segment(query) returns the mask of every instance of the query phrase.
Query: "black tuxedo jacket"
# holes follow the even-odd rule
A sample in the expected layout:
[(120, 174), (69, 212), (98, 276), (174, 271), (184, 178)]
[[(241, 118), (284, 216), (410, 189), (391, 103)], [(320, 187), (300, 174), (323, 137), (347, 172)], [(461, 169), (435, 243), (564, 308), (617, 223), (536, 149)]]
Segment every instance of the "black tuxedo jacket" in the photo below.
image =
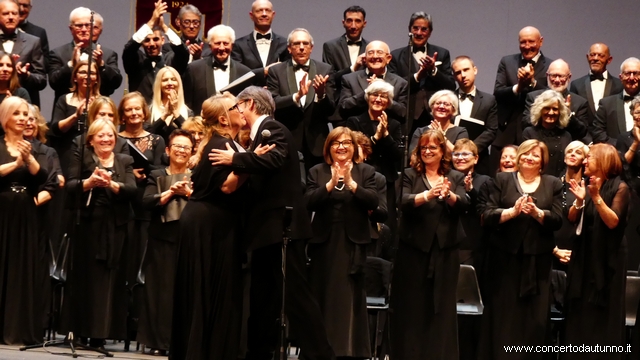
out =
[[(207, 41), (198, 38), (194, 40), (198, 43), (202, 42), (202, 50), (201, 57), (197, 59), (192, 59), (189, 63), (193, 61), (198, 60), (207, 56), (211, 55), (211, 49)], [(168, 52), (172, 50), (171, 48), (171, 44), (167, 37), (165, 35), (165, 42), (163, 45), (163, 52)], [(186, 48), (186, 42), (189, 40), (182, 35), (180, 35), (182, 42), (185, 46)]]
[[(474, 99), (470, 117), (483, 121), (485, 124), (485, 129), (479, 136), (474, 139), (472, 139), (478, 148), (478, 152), (481, 153), (485, 151), (492, 143), (496, 136), (498, 128), (497, 107), (497, 103), (493, 95), (479, 90), (476, 87), (476, 95)], [(459, 96), (459, 88), (455, 94)]]
[(340, 191), (334, 189), (328, 193), (325, 184), (331, 180), (331, 166), (325, 163), (314, 166), (309, 170), (308, 187), (304, 197), (308, 210), (315, 212), (312, 224), (313, 234), (312, 243), (322, 243), (330, 239), (334, 213), (334, 206), (337, 202), (342, 204), (341, 212), (343, 214), (347, 237), (355, 244), (367, 244), (371, 242), (371, 238), (369, 230), (369, 218), (368, 211), (373, 211), (378, 205), (378, 196), (376, 188), (375, 171), (373, 167), (367, 164), (354, 164), (351, 173), (352, 178), (358, 185), (355, 193), (345, 188)]
[[(339, 37), (328, 41), (323, 44), (323, 51), (322, 56), (323, 62), (331, 65), (336, 77), (336, 83), (339, 83), (339, 79), (345, 74), (351, 72), (351, 62), (346, 36), (344, 34)], [(362, 42), (359, 49), (359, 55), (365, 52), (368, 41), (362, 37)]]
[(457, 195), (458, 199), (452, 208), (446, 202), (433, 199), (418, 207), (414, 206), (416, 196), (429, 189), (423, 179), (423, 175), (412, 168), (407, 168), (404, 173), (403, 180), (403, 192), (401, 203), (403, 216), (400, 223), (400, 237), (402, 241), (424, 252), (430, 252), (433, 241), (437, 241), (440, 249), (448, 248), (456, 245), (461, 241), (458, 237), (459, 217), (469, 206), (469, 200), (466, 194), (464, 184), (464, 174), (452, 169), (446, 176), (451, 183), (451, 189), (452, 196)]
[[(365, 70), (359, 70), (359, 71), (342, 76), (341, 87), (341, 91), (339, 101), (339, 108), (340, 114), (343, 119), (347, 119), (352, 116), (357, 116), (368, 111), (368, 103), (363, 91), (369, 86), (367, 74)], [(407, 109), (408, 83), (398, 75), (391, 73), (388, 69), (383, 80), (394, 86), (394, 96), (393, 101), (386, 110), (388, 116), (399, 121), (400, 123), (404, 123)]]
[[(215, 84), (213, 64), (214, 60), (213, 55), (194, 61), (188, 65), (182, 77), (184, 90), (185, 104), (192, 110), (194, 114), (200, 115), (203, 102), (208, 98), (216, 94), (218, 90)], [(229, 67), (229, 84), (251, 70), (247, 67), (231, 59)]]
[(519, 89), (519, 94), (514, 94), (512, 88), (518, 83), (517, 74), (518, 69), (523, 65), (521, 61), (521, 53), (505, 56), (501, 60), (497, 72), (494, 90), (494, 95), (496, 99), (498, 107), (498, 114), (499, 128), (497, 136), (494, 141), (494, 145), (501, 147), (511, 144), (519, 145), (522, 140), (522, 119), (525, 106), (526, 94), (534, 90), (542, 90), (547, 89), (546, 73), (549, 65), (553, 60), (545, 57), (542, 53), (534, 66), (534, 77), (536, 81), (536, 86)]
[(626, 121), (623, 97), (623, 91), (618, 94), (609, 96), (600, 100), (599, 106), (592, 124), (591, 133), (594, 143), (600, 143), (607, 142), (615, 146), (617, 136), (626, 132), (627, 132)]
[(45, 88), (47, 83), (47, 76), (45, 70), (45, 59), (41, 45), (41, 40), (37, 37), (21, 31), (16, 31), (16, 39), (12, 51), (12, 55), (17, 55), (20, 57), (15, 61), (23, 64), (30, 63), (29, 67), (30, 75), (19, 75), (20, 85), (28, 91), (31, 99), (31, 103), (40, 106), (40, 102), (39, 91)]
[(123, 64), (126, 74), (128, 75), (129, 87), (129, 92), (139, 91), (150, 105), (153, 95), (153, 86), (157, 72), (162, 66), (170, 66), (176, 69), (181, 75), (187, 66), (189, 58), (189, 54), (188, 50), (183, 44), (175, 45), (171, 44), (171, 51), (167, 52), (163, 51), (161, 57), (162, 63), (154, 68), (150, 60), (144, 51), (140, 51), (142, 44), (130, 39), (125, 46), (122, 55)]
[[(575, 93), (587, 99), (592, 114), (596, 114), (596, 110), (592, 92), (590, 76), (586, 75), (571, 82), (570, 88), (570, 92)], [(615, 77), (609, 72), (608, 77), (605, 82), (605, 86), (603, 98), (620, 93), (624, 90), (621, 80)]]
[[(231, 57), (235, 60), (252, 70), (256, 74), (255, 84), (263, 87), (266, 83), (266, 79), (264, 75), (264, 68), (252, 31), (251, 33), (236, 40), (233, 46)], [(279, 62), (285, 62), (291, 58), (287, 48), (287, 38), (272, 32), (271, 44), (267, 58), (267, 65)]]
[[(571, 104), (570, 109), (572, 113), (569, 123), (565, 130), (569, 132), (573, 140), (580, 140), (586, 144), (592, 142), (591, 137), (588, 132), (588, 129), (591, 125), (593, 121), (593, 115), (589, 109), (587, 100), (583, 97), (577, 94), (570, 92), (567, 93), (571, 96)], [(529, 126), (532, 126), (530, 116), (530, 109), (535, 100), (544, 90), (536, 90), (527, 94), (525, 102), (525, 109), (523, 113), (522, 124), (523, 129)]]
[[(71, 77), (73, 68), (67, 65), (72, 58), (75, 43), (71, 42), (52, 50), (49, 54), (49, 81), (51, 88), (55, 90), (54, 105), (59, 97), (68, 93), (72, 84)], [(101, 45), (103, 53), (104, 67), (100, 68), (100, 79), (101, 83), (100, 90), (100, 94), (106, 96), (112, 95), (115, 91), (121, 85), (123, 78), (118, 66), (118, 54), (114, 51)], [(95, 50), (96, 45), (92, 46)]]
[(287, 61), (273, 66), (268, 70), (267, 87), (272, 94), (276, 105), (275, 118), (286, 126), (291, 132), (293, 136), (293, 144), (296, 151), (302, 151), (305, 147), (313, 156), (322, 157), (324, 142), (329, 131), (327, 118), (334, 112), (334, 96), (335, 88), (330, 65), (310, 59), (310, 66), (307, 79), (311, 80), (317, 75), (330, 75), (326, 85), (325, 98), (314, 101), (316, 94), (314, 88), (310, 87), (306, 96), (305, 105), (301, 108), (293, 99), (293, 95), (299, 90), (295, 75), (292, 61)]
[[(425, 109), (429, 112), (428, 101), (432, 94), (442, 89), (455, 90), (456, 86), (451, 68), (450, 54), (448, 50), (442, 47), (427, 43), (426, 48), (427, 55), (432, 56), (437, 52), (438, 53), (437, 60), (443, 63), (437, 67), (437, 73), (433, 76), (427, 76), (418, 83), (413, 75), (419, 70), (419, 65), (411, 53), (409, 46), (396, 49), (392, 51), (392, 59), (388, 66), (388, 70), (400, 76), (409, 82), (411, 95), (409, 102), (410, 119), (417, 119)], [(411, 64), (409, 69), (407, 63), (410, 53), (411, 55)]]
[(45, 58), (45, 72), (48, 72), (49, 56), (49, 46), (47, 33), (45, 29), (36, 25), (32, 23), (27, 20), (19, 25), (20, 29), (21, 29), (26, 33), (35, 36), (39, 38), (41, 42), (41, 47), (43, 54)]
[[(249, 151), (244, 153), (236, 153), (233, 157), (232, 167), (234, 171), (251, 174), (249, 178), (249, 197), (253, 201), (249, 204), (245, 238), (248, 251), (283, 241), (283, 225), (285, 206), (293, 207), (291, 226), (291, 239), (307, 239), (311, 237), (311, 229), (309, 216), (304, 207), (298, 153), (294, 148), (292, 135), (285, 126), (271, 117), (267, 117), (262, 122), (259, 127), (255, 138)], [(275, 144), (275, 148), (263, 155), (257, 155), (252, 151), (260, 144)], [(270, 130), (271, 136), (266, 139), (262, 137), (263, 130)]]

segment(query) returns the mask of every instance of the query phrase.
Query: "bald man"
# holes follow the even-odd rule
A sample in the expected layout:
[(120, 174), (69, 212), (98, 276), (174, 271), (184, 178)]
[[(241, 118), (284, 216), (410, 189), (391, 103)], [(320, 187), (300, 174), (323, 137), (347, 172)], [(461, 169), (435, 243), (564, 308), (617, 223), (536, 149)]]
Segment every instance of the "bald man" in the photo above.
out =
[(518, 37), (520, 53), (504, 56), (501, 60), (497, 71), (494, 92), (498, 106), (498, 113), (499, 127), (497, 136), (493, 143), (492, 158), (493, 170), (496, 170), (499, 159), (499, 154), (502, 147), (512, 144), (518, 145), (522, 140), (522, 118), (525, 105), (526, 94), (535, 90), (547, 89), (546, 74), (548, 67), (552, 60), (544, 56), (540, 50), (544, 40), (539, 30), (534, 27), (528, 26), (520, 30)]
[[(562, 95), (571, 111), (571, 115), (569, 123), (566, 129), (571, 135), (573, 140), (580, 140), (587, 144), (592, 141), (591, 137), (588, 133), (588, 128), (592, 124), (594, 114), (590, 111), (587, 100), (583, 97), (575, 93), (569, 91), (569, 87), (571, 76), (570, 65), (561, 59), (551, 62), (547, 71), (547, 80), (549, 88), (556, 91)], [(536, 90), (527, 94), (524, 114), (523, 115), (523, 128), (531, 125), (529, 113), (531, 107), (535, 100), (545, 90)]]
[(257, 0), (252, 3), (252, 7), (249, 15), (254, 24), (254, 28), (253, 32), (245, 36), (238, 38), (233, 47), (232, 58), (251, 69), (256, 75), (255, 85), (266, 86), (266, 78), (269, 66), (276, 63), (285, 61), (291, 58), (287, 48), (287, 39), (283, 36), (274, 33), (271, 28), (275, 14), (272, 3), (267, 0)]
[(341, 92), (339, 100), (339, 111), (342, 119), (347, 119), (352, 116), (358, 116), (368, 111), (368, 104), (364, 94), (364, 90), (370, 83), (374, 79), (382, 79), (394, 86), (394, 96), (393, 101), (386, 111), (388, 116), (397, 120), (401, 123), (405, 123), (405, 117), (407, 109), (407, 100), (408, 82), (399, 76), (388, 71), (387, 67), (392, 57), (387, 44), (381, 41), (372, 41), (367, 46), (365, 52), (365, 62), (366, 68), (348, 74), (343, 76), (341, 82)]
[(609, 74), (607, 68), (613, 59), (610, 53), (609, 47), (603, 43), (595, 43), (590, 47), (589, 51), (586, 55), (590, 70), (588, 74), (576, 80), (571, 83), (571, 92), (576, 93), (587, 99), (592, 113), (595, 114), (598, 109), (599, 102), (602, 98), (622, 92), (623, 88), (621, 80), (616, 77)]

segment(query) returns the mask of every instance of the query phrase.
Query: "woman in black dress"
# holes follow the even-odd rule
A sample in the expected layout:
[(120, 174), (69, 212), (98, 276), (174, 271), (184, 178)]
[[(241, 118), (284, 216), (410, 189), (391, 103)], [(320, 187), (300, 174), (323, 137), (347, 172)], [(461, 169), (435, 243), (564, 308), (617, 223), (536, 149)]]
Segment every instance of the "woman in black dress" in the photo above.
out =
[(179, 234), (179, 217), (191, 193), (190, 171), (187, 166), (188, 161), (192, 153), (194, 141), (190, 133), (185, 130), (177, 129), (169, 136), (169, 143), (166, 150), (170, 164), (167, 168), (153, 170), (150, 174), (143, 198), (143, 204), (147, 210), (151, 211), (151, 220), (149, 228), (149, 240), (142, 270), (145, 275), (145, 284), (143, 289), (141, 315), (140, 313), (137, 341), (150, 347), (150, 353), (156, 355), (165, 355), (170, 346), (171, 332), (171, 315), (173, 308), (173, 295), (177, 258), (177, 245)]
[(547, 90), (537, 96), (531, 108), (530, 115), (530, 122), (535, 126), (530, 126), (523, 130), (522, 134), (523, 140), (536, 139), (545, 143), (549, 152), (549, 162), (546, 166), (544, 173), (558, 177), (560, 177), (565, 168), (564, 159), (564, 151), (566, 147), (572, 140), (570, 133), (565, 129), (569, 123), (571, 110), (565, 103), (564, 98), (557, 92), (553, 90)]
[(489, 182), (488, 197), (483, 215), (484, 226), (490, 231), (489, 242), (487, 287), (479, 353), (479, 359), (542, 359), (544, 354), (518, 353), (507, 353), (504, 346), (539, 346), (547, 344), (550, 302), (550, 276), (553, 257), (552, 252), (555, 246), (554, 232), (562, 226), (562, 183), (558, 178), (542, 174), (549, 158), (546, 145), (540, 141), (531, 139), (524, 142), (519, 146), (516, 159), (517, 172), (498, 173), (493, 181)]
[(116, 142), (116, 129), (112, 122), (104, 120), (95, 120), (88, 130), (84, 157), (80, 159), (80, 152), (76, 151), (71, 163), (66, 189), (70, 196), (68, 202), (71, 207), (80, 206), (80, 223), (71, 235), (71, 263), (66, 284), (61, 327), (62, 332), (73, 331), (76, 336), (91, 338), (90, 345), (96, 347), (103, 347), (105, 338), (116, 339), (124, 339), (126, 334), (126, 323), (128, 299), (124, 269), (126, 264), (124, 250), (127, 225), (132, 217), (132, 212), (130, 203), (135, 195), (136, 189), (132, 166), (132, 157), (112, 152)]
[[(174, 303), (171, 345), (169, 357), (173, 360), (193, 359), (236, 360), (238, 356), (242, 311), (241, 246), (238, 235), (243, 206), (242, 185), (246, 178), (237, 175), (226, 166), (212, 166), (210, 161), (203, 159), (194, 170), (191, 179), (193, 183), (193, 192), (180, 217), (180, 230)], [(226, 150), (228, 145), (236, 151), (243, 151), (242, 147), (234, 140), (246, 122), (239, 111), (231, 94), (213, 96), (205, 101), (202, 108), (205, 126), (205, 133), (203, 154), (208, 154), (213, 148)]]
[(153, 88), (153, 97), (150, 106), (150, 123), (148, 130), (152, 133), (162, 136), (166, 144), (173, 130), (181, 128), (183, 123), (188, 117), (193, 116), (193, 112), (184, 104), (184, 91), (180, 74), (172, 67), (166, 66), (159, 70), (156, 76)]
[[(615, 147), (608, 144), (596, 144), (591, 149), (585, 161), (585, 175), (589, 177), (588, 186), (585, 181), (570, 180), (570, 191), (574, 194), (576, 199), (569, 210), (569, 220), (576, 223), (583, 234), (574, 245), (569, 266), (568, 290), (565, 298), (567, 306), (565, 338), (565, 344), (582, 344), (590, 346), (616, 346), (623, 349), (625, 343), (625, 289), (627, 248), (625, 234), (630, 195), (630, 188), (621, 180), (622, 164)], [(621, 359), (625, 357), (623, 353), (564, 353), (562, 359)]]
[(391, 344), (392, 358), (403, 359), (458, 359), (458, 336), (456, 315), (456, 287), (459, 270), (458, 236), (459, 216), (468, 206), (463, 174), (450, 168), (451, 154), (442, 131), (438, 129), (429, 129), (421, 135), (417, 146), (411, 155), (417, 160), (404, 172), (401, 205), (403, 215), (400, 222), (400, 242), (394, 264), (391, 300)]
[(0, 51), (0, 102), (5, 99), (8, 92), (11, 96), (15, 96), (25, 100), (29, 103), (31, 103), (31, 99), (27, 90), (20, 86), (20, 81), (17, 72), (15, 71), (16, 67), (15, 61), (10, 54)]
[(357, 162), (358, 156), (356, 139), (351, 130), (345, 127), (337, 127), (329, 133), (325, 142), (323, 154), (326, 163), (316, 165), (309, 170), (307, 189), (305, 196), (308, 210), (315, 212), (312, 224), (313, 236), (308, 247), (308, 253), (311, 260), (310, 273), (310, 284), (318, 300), (325, 322), (330, 344), (338, 358), (369, 358), (371, 351), (365, 287), (364, 267), (366, 260), (366, 245), (370, 243), (368, 211), (376, 209), (378, 202), (375, 180), (375, 169), (369, 165)]
[(34, 344), (42, 341), (42, 321), (44, 314), (41, 283), (44, 264), (39, 257), (44, 251), (39, 240), (37, 211), (34, 199), (37, 195), (41, 185), (47, 180), (47, 172), (40, 164), (30, 142), (23, 139), (23, 131), (28, 118), (28, 103), (19, 97), (8, 97), (0, 105), (0, 121), (5, 132), (4, 136), (0, 137), (0, 205), (0, 275), (0, 341), (6, 344)]

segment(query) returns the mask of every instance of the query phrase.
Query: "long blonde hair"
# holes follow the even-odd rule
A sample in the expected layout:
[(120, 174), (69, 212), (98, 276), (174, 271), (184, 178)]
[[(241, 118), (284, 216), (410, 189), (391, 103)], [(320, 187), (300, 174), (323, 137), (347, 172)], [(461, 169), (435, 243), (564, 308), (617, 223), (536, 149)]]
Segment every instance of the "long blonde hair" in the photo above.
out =
[(162, 87), (162, 78), (165, 73), (169, 72), (176, 78), (178, 85), (177, 91), (179, 112), (182, 117), (186, 120), (188, 117), (189, 110), (184, 101), (184, 93), (182, 81), (179, 73), (172, 66), (166, 66), (159, 70), (156, 76), (153, 88), (153, 96), (151, 106), (151, 115), (150, 122), (154, 122), (160, 118), (163, 114), (164, 103), (162, 98), (163, 94), (161, 89)]

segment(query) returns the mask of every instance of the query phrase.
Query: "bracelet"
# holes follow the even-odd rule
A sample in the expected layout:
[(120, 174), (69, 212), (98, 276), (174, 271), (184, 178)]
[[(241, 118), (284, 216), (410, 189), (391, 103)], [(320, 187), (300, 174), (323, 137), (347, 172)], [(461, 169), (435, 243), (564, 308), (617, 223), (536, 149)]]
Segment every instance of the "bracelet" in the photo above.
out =
[(583, 199), (583, 203), (582, 205), (578, 207), (577, 204), (577, 199), (575, 199), (572, 206), (577, 210), (581, 210), (582, 209), (585, 207), (585, 202)]

